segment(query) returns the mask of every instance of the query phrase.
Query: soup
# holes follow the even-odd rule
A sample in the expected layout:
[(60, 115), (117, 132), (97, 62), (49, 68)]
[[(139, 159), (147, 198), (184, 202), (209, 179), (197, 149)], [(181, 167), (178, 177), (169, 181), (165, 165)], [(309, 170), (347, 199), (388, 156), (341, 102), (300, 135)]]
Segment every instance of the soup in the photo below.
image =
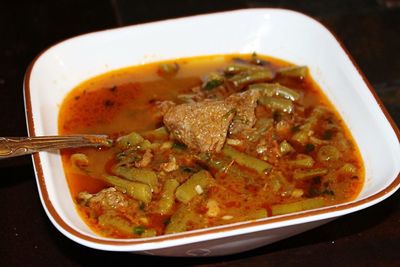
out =
[(254, 54), (248, 55), (221, 55), (180, 59), (131, 67), (107, 73), (84, 82), (72, 90), (59, 109), (59, 134), (108, 134), (114, 141), (110, 147), (70, 149), (62, 151), (62, 159), (71, 194), (84, 221), (99, 235), (117, 238), (136, 238), (162, 235), (250, 220), (254, 220), (337, 204), (353, 200), (361, 190), (364, 179), (364, 167), (357, 147), (341, 118), (309, 75), (307, 67), (293, 65), (282, 60)]

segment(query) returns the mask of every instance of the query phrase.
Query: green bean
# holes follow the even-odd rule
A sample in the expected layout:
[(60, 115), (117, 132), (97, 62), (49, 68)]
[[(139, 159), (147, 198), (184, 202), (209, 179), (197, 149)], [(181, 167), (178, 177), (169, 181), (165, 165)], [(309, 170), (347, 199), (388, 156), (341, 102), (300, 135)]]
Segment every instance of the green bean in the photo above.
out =
[(293, 183), (288, 182), (287, 180), (282, 173), (283, 172), (277, 171), (272, 171), (268, 178), (268, 180), (269, 182), (273, 192), (276, 193), (279, 191), (281, 192), (281, 195), (286, 195), (292, 192), (294, 187)]
[(277, 73), (285, 77), (292, 77), (303, 78), (307, 76), (308, 72), (308, 67), (306, 66), (296, 66), (292, 67), (289, 67), (278, 69)]
[(317, 168), (319, 169), (301, 170), (296, 170), (293, 174), (293, 179), (297, 180), (301, 180), (310, 179), (315, 177), (324, 175), (328, 173), (328, 171), (327, 169)]
[(325, 145), (319, 148), (317, 155), (317, 159), (322, 162), (327, 161), (335, 161), (339, 159), (340, 158), (340, 154), (339, 150), (335, 147), (331, 145)]
[(222, 154), (210, 155), (206, 153), (200, 153), (196, 158), (201, 165), (206, 165), (207, 170), (208, 169), (214, 169), (218, 171), (219, 172), (227, 172), (231, 173), (232, 166), (230, 164), (232, 161), (230, 157), (227, 157)]
[(265, 69), (261, 69), (263, 70), (249, 71), (241, 72), (237, 74), (230, 78), (229, 77), (229, 81), (233, 84), (234, 87), (238, 88), (242, 88), (245, 86), (250, 83), (266, 81), (273, 79), (274, 76), (271, 70)]
[(243, 216), (243, 220), (254, 220), (263, 218), (268, 217), (268, 214), (266, 209), (260, 209), (258, 210), (252, 211)]
[(291, 140), (295, 141), (303, 145), (306, 145), (304, 144), (308, 143), (309, 137), (307, 131), (303, 130), (301, 130), (297, 132), (291, 137)]
[(175, 195), (178, 200), (184, 203), (188, 203), (191, 200), (197, 195), (201, 194), (213, 183), (213, 179), (211, 175), (206, 171), (203, 170), (199, 172), (192, 175), (192, 176), (176, 189)]
[(153, 237), (157, 235), (157, 233), (155, 229), (147, 228), (146, 228), (142, 234), (139, 236), (143, 238), (148, 237)]
[(223, 84), (224, 82), (224, 77), (221, 75), (217, 73), (210, 73), (207, 77), (205, 82), (203, 83), (202, 88), (204, 90), (211, 90)]
[(294, 106), (292, 101), (287, 99), (272, 97), (264, 96), (259, 99), (259, 103), (263, 104), (264, 106), (268, 107), (273, 110), (276, 110), (288, 113), (292, 113), (294, 109)]
[(104, 213), (98, 217), (98, 221), (99, 225), (100, 225), (107, 228), (113, 228), (124, 234), (132, 234), (133, 230), (133, 228), (129, 221), (113, 213), (112, 214), (108, 213)]
[(224, 73), (228, 75), (232, 75), (237, 74), (243, 72), (252, 72), (256, 71), (265, 70), (265, 68), (260, 66), (249, 65), (241, 64), (233, 64), (235, 65), (230, 65), (228, 66), (224, 69)]
[(305, 146), (309, 143), (309, 139), (311, 139), (315, 142), (315, 138), (310, 137), (309, 134), (314, 128), (318, 123), (319, 119), (325, 114), (326, 110), (325, 108), (319, 106), (315, 108), (314, 108), (309, 117), (305, 122), (304, 124), (296, 127), (299, 130), (295, 132), (295, 134), (290, 138), (293, 140)]
[(123, 190), (124, 191), (130, 196), (146, 204), (150, 202), (152, 197), (152, 194), (151, 189), (149, 185), (137, 182), (134, 182), (123, 179), (116, 176), (104, 176), (104, 180), (108, 183)]
[(291, 166), (296, 167), (310, 168), (313, 167), (314, 163), (314, 161), (312, 157), (308, 155), (302, 154), (298, 154), (295, 160), (290, 160), (289, 163)]
[(299, 201), (291, 203), (279, 204), (274, 205), (271, 207), (272, 215), (280, 215), (289, 213), (302, 211), (306, 210), (319, 208), (325, 205), (325, 201), (322, 197), (318, 197), (316, 198), (306, 199)]
[(198, 222), (202, 221), (200, 215), (191, 210), (189, 206), (185, 205), (181, 205), (178, 209), (171, 217), (171, 219), (165, 230), (165, 233), (168, 234), (183, 232), (187, 230), (188, 230), (188, 223), (191, 222)]
[(148, 185), (151, 187), (152, 191), (156, 190), (158, 185), (158, 179), (156, 174), (154, 171), (146, 169), (136, 168), (133, 167), (129, 168), (124, 166), (120, 166), (116, 165), (112, 170), (112, 172), (116, 175), (120, 176), (131, 181), (134, 181), (143, 183)]
[(280, 83), (256, 83), (258, 84), (253, 84), (249, 86), (249, 90), (260, 90), (264, 96), (270, 96), (268, 97), (277, 96), (282, 97), (288, 99), (292, 101), (296, 101), (300, 98), (300, 94), (296, 91), (294, 90), (279, 84)]
[(240, 165), (244, 166), (251, 169), (255, 170), (257, 173), (262, 174), (271, 169), (272, 167), (270, 164), (262, 160), (244, 153), (240, 152), (233, 148), (227, 145), (226, 144), (222, 150), (223, 154), (230, 157), (236, 162)]
[(261, 138), (262, 134), (266, 132), (269, 128), (273, 126), (273, 119), (269, 118), (262, 118), (258, 119), (254, 127), (254, 131), (249, 131), (251, 132), (246, 133), (246, 137), (249, 141), (254, 142), (258, 141)]
[(116, 142), (117, 142), (117, 146), (123, 149), (125, 149), (139, 145), (140, 143), (144, 141), (144, 139), (142, 136), (135, 132), (133, 132), (129, 134), (124, 136), (119, 137)]
[(178, 186), (179, 186), (179, 182), (177, 180), (173, 179), (169, 179), (165, 181), (162, 192), (161, 193), (161, 197), (157, 205), (155, 212), (162, 214), (168, 214), (171, 210), (175, 201), (175, 191)]

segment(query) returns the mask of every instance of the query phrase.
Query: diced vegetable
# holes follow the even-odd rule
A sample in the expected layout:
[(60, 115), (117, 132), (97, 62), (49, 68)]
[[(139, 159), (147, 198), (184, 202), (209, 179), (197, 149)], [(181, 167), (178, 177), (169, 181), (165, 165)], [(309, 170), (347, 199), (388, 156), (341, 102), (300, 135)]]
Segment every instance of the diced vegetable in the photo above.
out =
[(308, 142), (309, 138), (308, 134), (305, 130), (301, 130), (297, 132), (291, 137), (292, 140), (304, 145)]
[(198, 189), (200, 186), (201, 190), (203, 190), (207, 189), (213, 182), (213, 178), (212, 177), (208, 172), (204, 170), (194, 174), (186, 181), (176, 189), (175, 195), (177, 199), (181, 202), (186, 203), (190, 202), (195, 196), (201, 194), (199, 189)]
[(295, 151), (293, 147), (285, 140), (283, 141), (279, 144), (279, 150), (281, 156), (282, 154), (282, 156), (292, 152)]
[(117, 187), (124, 191), (130, 196), (134, 198), (147, 204), (151, 201), (152, 195), (151, 189), (149, 185), (137, 182), (128, 181), (118, 177), (114, 176), (104, 176), (104, 180), (108, 183)]
[(306, 199), (296, 202), (291, 203), (279, 204), (274, 205), (271, 207), (272, 215), (279, 215), (296, 212), (312, 209), (319, 208), (325, 205), (325, 200), (322, 198), (318, 197), (316, 198)]

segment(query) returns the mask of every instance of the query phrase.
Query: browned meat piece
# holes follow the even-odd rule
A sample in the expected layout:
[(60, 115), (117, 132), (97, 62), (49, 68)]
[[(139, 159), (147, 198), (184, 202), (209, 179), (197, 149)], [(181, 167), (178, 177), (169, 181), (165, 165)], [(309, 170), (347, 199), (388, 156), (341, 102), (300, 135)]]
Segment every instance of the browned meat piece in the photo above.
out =
[(153, 155), (150, 149), (147, 149), (144, 154), (141, 160), (134, 163), (135, 167), (139, 168), (143, 168), (149, 165), (153, 158)]
[(251, 128), (253, 127), (256, 121), (256, 117), (254, 112), (257, 105), (257, 101), (260, 96), (260, 92), (257, 90), (250, 90), (243, 92), (234, 94), (228, 97), (225, 101), (228, 104), (235, 107), (235, 116), (229, 128), (229, 134), (235, 134)]
[(77, 200), (79, 204), (94, 208), (95, 207), (103, 209), (115, 209), (128, 207), (128, 206), (133, 204), (131, 200), (124, 194), (113, 187), (111, 187), (102, 190), (96, 194), (91, 194), (87, 192), (80, 192), (78, 195)]
[(224, 101), (204, 101), (200, 102), (180, 105), (170, 108), (164, 117), (164, 123), (169, 130), (173, 133), (176, 138), (185, 144), (190, 148), (204, 152), (213, 151), (217, 152), (221, 150), (224, 144), (229, 126), (234, 116), (234, 107)]

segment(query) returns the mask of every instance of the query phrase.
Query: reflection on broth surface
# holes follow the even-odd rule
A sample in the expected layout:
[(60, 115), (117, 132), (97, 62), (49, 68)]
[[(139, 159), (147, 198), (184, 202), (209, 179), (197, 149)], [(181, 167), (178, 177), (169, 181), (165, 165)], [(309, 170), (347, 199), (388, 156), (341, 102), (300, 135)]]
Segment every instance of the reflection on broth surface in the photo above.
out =
[(71, 193), (82, 217), (89, 226), (100, 235), (119, 238), (148, 237), (279, 215), (341, 203), (354, 199), (360, 191), (364, 180), (364, 167), (356, 145), (340, 117), (309, 75), (307, 67), (295, 66), (284, 61), (255, 54), (248, 55), (224, 55), (188, 58), (137, 66), (110, 72), (86, 81), (74, 89), (65, 99), (59, 114), (59, 134), (97, 133), (107, 134), (116, 140), (111, 148), (86, 148), (63, 150), (62, 158)]

